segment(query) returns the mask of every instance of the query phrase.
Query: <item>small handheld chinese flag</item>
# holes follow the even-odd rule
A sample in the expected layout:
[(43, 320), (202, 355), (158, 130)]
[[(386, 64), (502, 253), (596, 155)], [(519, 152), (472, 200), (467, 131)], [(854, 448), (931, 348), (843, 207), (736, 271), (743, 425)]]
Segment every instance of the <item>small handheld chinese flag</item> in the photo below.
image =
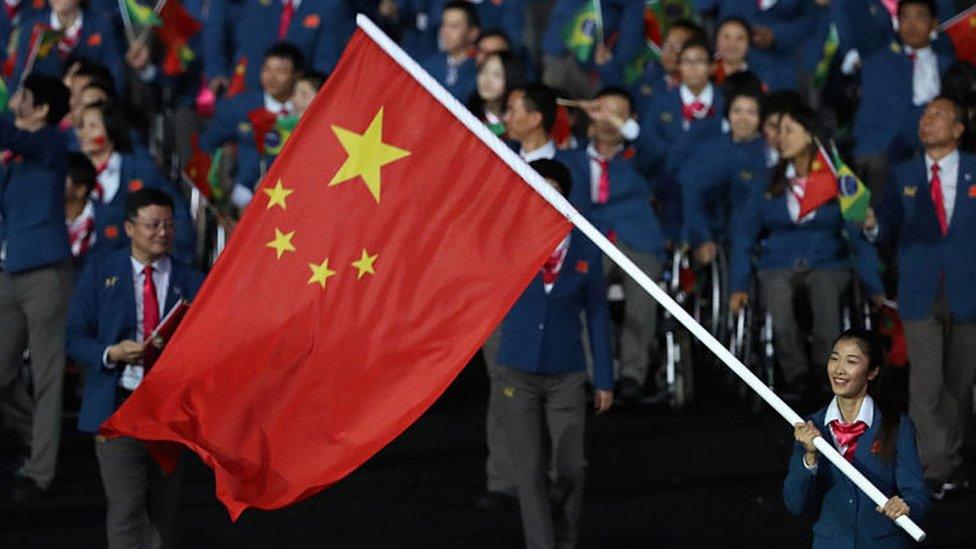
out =
[(943, 30), (950, 38), (953, 44), (957, 59), (976, 65), (976, 6), (973, 6), (960, 13), (942, 25)]
[(217, 494), (235, 520), (248, 506), (272, 510), (306, 498), (344, 477), (406, 429), (438, 398), (486, 339), (569, 230), (570, 224), (485, 143), (501, 143), (477, 135), (441, 102), (447, 94), (431, 80), (424, 85), (361, 29), (353, 36), (338, 64), (260, 186), (225, 251), (206, 281), (184, 321), (141, 386), (100, 429), (104, 435), (133, 437), (148, 441), (163, 465), (173, 465), (173, 455), (159, 449), (177, 442), (197, 453), (215, 472)]
[(828, 155), (819, 142), (817, 142), (817, 154), (811, 165), (803, 195), (799, 200), (800, 208), (798, 217), (802, 218), (838, 195), (838, 179)]

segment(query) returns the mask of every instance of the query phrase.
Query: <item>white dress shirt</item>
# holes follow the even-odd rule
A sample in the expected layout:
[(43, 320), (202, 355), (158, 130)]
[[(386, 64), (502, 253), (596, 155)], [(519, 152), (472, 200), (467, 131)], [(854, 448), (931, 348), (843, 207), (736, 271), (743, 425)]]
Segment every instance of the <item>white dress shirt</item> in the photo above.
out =
[[(73, 22), (65, 31), (65, 37), (73, 39), (79, 38), (78, 37), (83, 24), (83, 12), (79, 10)], [(56, 31), (61, 30), (63, 27), (61, 22), (54, 11), (52, 10), (50, 14), (49, 23), (51, 28)]]
[(940, 92), (940, 78), (937, 58), (931, 46), (915, 50), (909, 46), (904, 46), (906, 54), (914, 53), (912, 88), (913, 92), (913, 103), (917, 106), (926, 104), (936, 97)]
[(268, 93), (266, 91), (263, 95), (264, 108), (277, 116), (286, 116), (295, 112), (294, 106), (291, 100), (284, 102), (278, 101)]
[(536, 149), (527, 152), (520, 148), (520, 155), (526, 163), (530, 163), (536, 160), (543, 159), (553, 159), (556, 154), (556, 148), (553, 141), (549, 140), (542, 146)]
[[(825, 431), (829, 433), (834, 446), (842, 456), (847, 449), (847, 446), (841, 446), (834, 435), (833, 431), (830, 427), (831, 422), (836, 420), (842, 423), (846, 423), (839, 409), (836, 395), (831, 401), (827, 408), (823, 426)], [(874, 420), (874, 401), (870, 395), (866, 394), (856, 417), (854, 423), (860, 421), (865, 423), (869, 430)], [(808, 466), (804, 458), (803, 465), (812, 473), (816, 473), (818, 465)]]
[[(684, 84), (680, 85), (679, 90), (680, 99), (683, 105), (687, 106), (697, 101), (704, 105), (704, 109), (694, 115), (696, 119), (702, 119), (706, 118), (713, 107), (714, 97), (714, 87), (709, 82), (697, 96)], [(689, 121), (682, 119), (684, 129), (687, 130), (690, 126)]]
[(597, 151), (591, 142), (587, 148), (587, 154), (589, 159), (590, 171), (591, 200), (595, 205), (599, 197), (599, 184), (601, 172), (600, 160), (605, 160), (610, 161), (624, 148), (620, 145), (614, 152), (613, 157), (605, 158)]
[(927, 155), (925, 156), (926, 172), (926, 179), (931, 182), (933, 164), (938, 164), (940, 169), (940, 179), (947, 225), (951, 225), (952, 217), (956, 199), (960, 156), (957, 149), (937, 162), (936, 162)]
[[(136, 341), (142, 341), (144, 336), (143, 332), (144, 328), (143, 320), (144, 306), (143, 301), (144, 265), (134, 258), (130, 256), (134, 289), (136, 320)], [(159, 305), (159, 318), (162, 319), (165, 315), (165, 300), (168, 289), (172, 263), (169, 256), (165, 256), (152, 263), (153, 270), (152, 275)], [(120, 386), (131, 391), (136, 389), (143, 379), (144, 369), (141, 363), (137, 364), (126, 364), (120, 380)], [(103, 364), (108, 368), (115, 368), (119, 364), (108, 361), (108, 347), (103, 354)]]
[(102, 189), (102, 195), (101, 200), (104, 205), (110, 203), (117, 193), (120, 187), (121, 169), (121, 155), (114, 151), (110, 156), (105, 168), (102, 172), (98, 174), (97, 180)]

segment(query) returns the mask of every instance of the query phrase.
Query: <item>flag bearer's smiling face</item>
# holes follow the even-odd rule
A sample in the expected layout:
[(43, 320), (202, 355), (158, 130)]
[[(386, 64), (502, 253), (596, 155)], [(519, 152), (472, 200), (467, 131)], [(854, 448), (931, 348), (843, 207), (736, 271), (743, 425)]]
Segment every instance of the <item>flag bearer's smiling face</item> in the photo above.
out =
[(854, 339), (841, 339), (834, 346), (828, 359), (827, 372), (832, 391), (836, 396), (848, 398), (856, 398), (863, 397), (867, 392), (869, 381), (873, 380), (879, 373), (879, 369), (871, 367), (869, 357), (861, 348), (858, 341)]

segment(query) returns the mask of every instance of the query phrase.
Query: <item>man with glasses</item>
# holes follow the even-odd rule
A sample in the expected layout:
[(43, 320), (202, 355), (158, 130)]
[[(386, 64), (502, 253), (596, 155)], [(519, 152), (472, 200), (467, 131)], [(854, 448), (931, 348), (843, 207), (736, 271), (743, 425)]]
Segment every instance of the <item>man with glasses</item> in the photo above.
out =
[[(140, 384), (161, 350), (161, 342), (152, 336), (162, 320), (180, 298), (190, 300), (195, 296), (203, 277), (202, 273), (170, 256), (174, 239), (173, 199), (162, 190), (143, 188), (127, 196), (125, 229), (131, 247), (91, 259), (79, 279), (68, 313), (67, 348), (71, 357), (86, 369), (86, 377), (78, 430), (96, 434), (100, 426)], [(174, 546), (172, 536), (179, 495), (180, 467), (170, 476), (162, 472), (141, 441), (125, 437), (112, 439), (96, 436), (95, 448), (107, 501), (107, 532), (109, 548)]]

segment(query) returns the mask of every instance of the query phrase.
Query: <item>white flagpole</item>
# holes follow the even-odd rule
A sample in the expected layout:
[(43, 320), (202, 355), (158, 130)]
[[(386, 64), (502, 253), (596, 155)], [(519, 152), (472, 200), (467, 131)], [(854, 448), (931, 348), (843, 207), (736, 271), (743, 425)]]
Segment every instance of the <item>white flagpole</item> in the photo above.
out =
[(126, 34), (127, 39), (130, 44), (134, 41), (134, 29), (125, 4), (125, 0), (118, 0), (118, 5)]
[[(706, 346), (792, 426), (804, 420), (747, 368), (650, 278), (643, 272), (587, 220), (560, 194), (489, 130), (455, 98), (451, 95), (366, 16), (358, 13), (357, 25), (451, 113), (555, 208), (571, 222)], [(819, 451), (848, 477), (878, 505), (883, 506), (889, 499), (822, 437), (818, 437), (813, 441)], [(925, 532), (907, 516), (902, 516), (894, 521), (917, 541), (925, 540)]]

